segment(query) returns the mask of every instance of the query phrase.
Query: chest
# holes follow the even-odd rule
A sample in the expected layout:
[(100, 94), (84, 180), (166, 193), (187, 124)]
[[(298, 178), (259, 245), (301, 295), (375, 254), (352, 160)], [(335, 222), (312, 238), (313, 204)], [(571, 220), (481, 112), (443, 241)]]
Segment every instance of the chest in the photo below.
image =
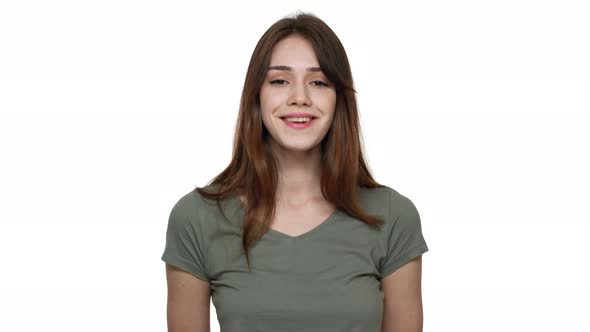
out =
[(278, 232), (290, 237), (297, 237), (312, 231), (320, 226), (329, 219), (331, 215), (333, 215), (336, 209), (334, 205), (328, 202), (321, 202), (319, 203), (311, 204), (301, 208), (285, 207), (276, 206), (274, 218), (271, 219), (271, 229), (276, 232)]
[[(270, 227), (272, 232), (280, 234), (288, 238), (296, 238), (302, 236), (315, 230), (327, 221), (337, 212), (335, 205), (328, 201), (322, 200), (315, 201), (298, 207), (289, 206), (286, 204), (276, 204), (274, 215), (271, 219)], [(244, 205), (246, 200), (242, 195), (239, 198)]]
[(215, 307), (222, 331), (317, 331), (319, 327), (326, 331), (380, 331), (384, 295), (381, 288), (379, 266), (386, 252), (379, 232), (331, 205), (318, 204), (299, 209), (288, 209), (283, 206), (276, 207), (270, 230), (261, 237), (250, 249), (250, 269), (248, 269), (242, 246), (241, 222), (244, 216), (244, 209), (238, 209), (228, 215), (232, 222), (218, 224), (216, 230), (209, 235), (208, 248), (206, 255), (207, 268), (211, 279), (212, 302)]
[[(357, 221), (344, 219), (340, 213), (333, 218), (302, 235), (293, 237), (271, 230), (252, 247), (250, 260), (252, 269), (248, 270), (243, 256), (225, 263), (221, 269), (212, 268), (212, 300), (222, 325), (227, 327), (235, 325), (235, 331), (256, 330), (280, 331), (289, 330), (317, 331), (318, 326), (335, 331), (378, 331), (381, 324), (382, 307), (384, 296), (380, 286), (378, 267), (380, 254), (373, 236)], [(236, 234), (233, 240), (237, 247), (241, 240)], [(210, 258), (211, 265), (223, 260)], [(244, 327), (255, 322), (262, 325)]]

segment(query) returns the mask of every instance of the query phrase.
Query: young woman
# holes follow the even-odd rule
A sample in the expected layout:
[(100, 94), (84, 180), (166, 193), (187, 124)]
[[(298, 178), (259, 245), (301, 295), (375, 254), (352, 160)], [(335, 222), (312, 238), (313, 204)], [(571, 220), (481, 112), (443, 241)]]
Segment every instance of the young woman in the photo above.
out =
[(168, 331), (209, 331), (210, 296), (215, 307), (222, 332), (285, 331), (336, 331), (341, 332), (422, 331), (421, 256), (428, 248), (422, 234), (419, 214), (410, 199), (373, 179), (363, 157), (358, 113), (351, 71), (344, 48), (335, 34), (323, 21), (311, 14), (299, 14), (276, 21), (263, 35), (252, 54), (245, 81), (234, 139), (233, 155), (229, 166), (204, 187), (195, 189), (181, 197), (171, 210), (162, 260), (166, 262), (168, 290)]

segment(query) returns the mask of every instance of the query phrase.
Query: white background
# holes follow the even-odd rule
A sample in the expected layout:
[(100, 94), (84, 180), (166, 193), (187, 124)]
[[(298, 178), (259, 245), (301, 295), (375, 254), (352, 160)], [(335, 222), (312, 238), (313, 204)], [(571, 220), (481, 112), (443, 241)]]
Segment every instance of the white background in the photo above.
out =
[[(166, 292), (165, 263), (161, 261), (168, 215), (175, 201), (197, 186), (203, 186), (227, 166), (246, 69), (256, 42), (272, 23), (299, 10), (316, 14), (336, 32), (347, 51), (354, 77), (368, 162), (376, 179), (410, 198), (420, 211), (424, 236), (431, 250), (423, 256), (424, 331), (590, 331), (587, 317), (590, 294), (588, 261), (590, 101), (590, 12), (584, 1), (424, 1), (377, 3), (362, 1), (352, 5), (314, 1), (201, 4), (195, 1), (1, 1), (0, 5), (0, 169), (1, 331), (166, 331)], [(210, 306), (212, 331), (219, 331), (214, 305)]]

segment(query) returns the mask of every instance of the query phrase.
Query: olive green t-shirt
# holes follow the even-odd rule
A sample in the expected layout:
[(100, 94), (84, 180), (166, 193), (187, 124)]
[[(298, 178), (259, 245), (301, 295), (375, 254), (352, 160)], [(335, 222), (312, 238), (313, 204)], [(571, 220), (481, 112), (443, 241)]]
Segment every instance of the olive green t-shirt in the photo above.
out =
[(285, 331), (328, 332), (377, 332), (381, 330), (384, 294), (380, 287), (382, 279), (412, 259), (429, 251), (422, 233), (419, 213), (412, 201), (388, 186), (380, 188), (359, 188), (359, 198), (365, 212), (384, 218), (385, 224), (378, 230), (338, 209), (317, 227), (299, 236), (293, 236), (271, 229), (252, 247), (249, 253), (251, 268), (249, 272), (241, 245), (241, 222), (245, 211), (237, 195), (222, 201), (221, 206), (228, 219), (224, 219), (214, 201), (205, 199), (196, 189), (182, 196), (172, 208), (168, 223), (165, 248), (161, 259), (210, 283), (212, 300), (222, 332), (281, 332)]

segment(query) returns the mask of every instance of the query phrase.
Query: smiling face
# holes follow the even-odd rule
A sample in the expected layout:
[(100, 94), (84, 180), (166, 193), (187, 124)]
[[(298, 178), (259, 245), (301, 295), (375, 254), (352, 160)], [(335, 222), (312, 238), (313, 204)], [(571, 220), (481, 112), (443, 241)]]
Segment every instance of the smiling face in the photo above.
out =
[[(311, 44), (301, 36), (291, 35), (276, 43), (272, 51), (269, 69), (260, 91), (261, 112), (264, 125), (270, 133), (272, 146), (278, 144), (280, 148), (295, 151), (307, 151), (317, 147), (330, 128), (335, 110), (336, 98), (336, 90), (332, 83), (328, 81), (322, 72)], [(315, 117), (306, 128), (296, 128), (289, 126), (287, 121), (282, 118), (291, 113), (307, 113)]]

